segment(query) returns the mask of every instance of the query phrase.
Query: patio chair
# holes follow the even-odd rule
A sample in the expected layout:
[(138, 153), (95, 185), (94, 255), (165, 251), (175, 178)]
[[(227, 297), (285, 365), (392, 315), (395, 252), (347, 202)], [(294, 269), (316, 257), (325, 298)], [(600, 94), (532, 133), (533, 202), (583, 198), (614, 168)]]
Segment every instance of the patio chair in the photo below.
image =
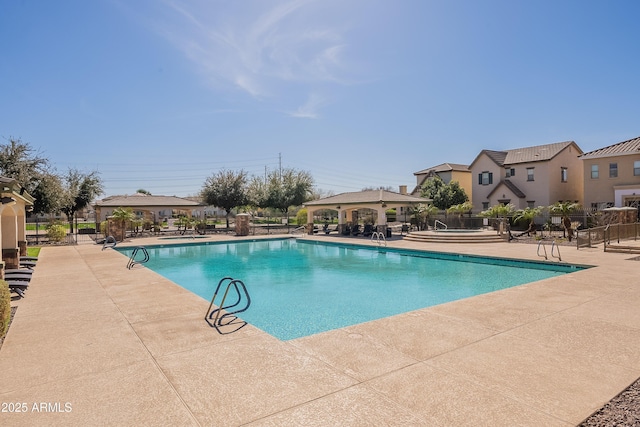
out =
[(20, 298), (24, 298), (25, 297), (24, 293), (27, 289), (29, 285), (28, 281), (7, 280), (10, 292), (16, 293)]
[(355, 224), (351, 232), (351, 235), (356, 236), (357, 236), (362, 233), (360, 229), (360, 225), (359, 224)]
[(365, 223), (364, 228), (362, 235), (365, 237), (371, 236), (373, 234), (374, 230), (374, 226), (371, 224), (366, 224)]
[(25, 281), (30, 281), (32, 277), (32, 274), (28, 273), (16, 272), (5, 272), (5, 280), (8, 281), (12, 280)]

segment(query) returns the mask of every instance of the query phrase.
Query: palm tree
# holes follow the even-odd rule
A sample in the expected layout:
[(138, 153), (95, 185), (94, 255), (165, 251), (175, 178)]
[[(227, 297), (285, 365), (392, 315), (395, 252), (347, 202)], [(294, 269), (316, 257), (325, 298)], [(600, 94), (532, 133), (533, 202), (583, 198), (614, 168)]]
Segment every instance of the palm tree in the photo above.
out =
[(458, 218), (460, 223), (461, 229), (462, 227), (462, 217), (465, 213), (469, 213), (473, 208), (473, 204), (470, 202), (466, 201), (466, 202), (454, 205), (448, 208), (446, 212), (449, 213), (453, 213), (458, 215)]
[(532, 207), (526, 207), (528, 208), (517, 210), (514, 217), (514, 221), (522, 221), (520, 220), (528, 221), (529, 224), (527, 230), (515, 237), (519, 237), (525, 234), (529, 235), (529, 233), (537, 234), (536, 233), (535, 223), (534, 219), (542, 213), (543, 209), (542, 207), (530, 208)]
[(127, 222), (133, 221), (135, 219), (135, 215), (131, 208), (124, 208), (120, 207), (115, 209), (114, 210), (112, 216), (113, 219), (120, 223), (121, 227), (120, 226), (121, 232), (121, 241), (125, 240), (125, 235)]
[(573, 231), (570, 217), (568, 216), (572, 213), (578, 210), (581, 206), (577, 203), (567, 201), (565, 202), (558, 202), (553, 205), (549, 206), (550, 212), (560, 215), (562, 219), (563, 229), (563, 237), (566, 236), (571, 242), (573, 235)]
[[(512, 215), (515, 209), (514, 205), (510, 204), (502, 205), (504, 204), (497, 204), (484, 211), (480, 212), (479, 216), (483, 217), (492, 218), (496, 218), (499, 222), (500, 225), (504, 224), (507, 217)], [(503, 230), (498, 226), (498, 233), (502, 235)]]
[(422, 203), (413, 208), (413, 214), (416, 220), (416, 224), (419, 230), (424, 230), (428, 229), (428, 221), (430, 217), (436, 214), (440, 210), (432, 204), (422, 204)]

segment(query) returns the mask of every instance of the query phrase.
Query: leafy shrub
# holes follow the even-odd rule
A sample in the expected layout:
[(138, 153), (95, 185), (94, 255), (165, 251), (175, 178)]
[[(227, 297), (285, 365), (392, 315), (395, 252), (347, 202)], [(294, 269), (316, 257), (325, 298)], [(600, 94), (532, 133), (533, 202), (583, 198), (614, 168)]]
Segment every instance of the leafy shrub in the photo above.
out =
[(11, 297), (8, 284), (5, 280), (0, 280), (0, 338), (4, 337), (7, 331), (9, 325), (11, 313), (11, 309), (10, 305), (11, 301)]
[(105, 236), (107, 236), (108, 232), (108, 221), (105, 220), (100, 223), (100, 233), (104, 235)]
[(307, 208), (303, 208), (298, 211), (298, 212), (296, 216), (296, 221), (297, 225), (306, 225), (307, 221)]
[(67, 231), (66, 227), (61, 224), (57, 223), (52, 223), (47, 226), (46, 230), (48, 239), (55, 242), (59, 242), (63, 241), (66, 237)]

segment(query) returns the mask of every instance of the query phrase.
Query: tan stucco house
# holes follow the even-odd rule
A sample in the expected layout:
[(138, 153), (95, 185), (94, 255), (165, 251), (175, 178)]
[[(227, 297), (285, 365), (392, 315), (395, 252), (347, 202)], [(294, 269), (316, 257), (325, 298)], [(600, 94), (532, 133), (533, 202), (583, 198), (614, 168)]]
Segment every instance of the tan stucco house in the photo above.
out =
[(610, 207), (622, 207), (626, 206), (639, 207), (640, 203), (640, 136), (632, 139), (602, 148), (583, 154), (580, 158), (583, 163), (584, 177), (584, 206), (599, 209)]
[(473, 177), (472, 202), (476, 211), (481, 211), (498, 204), (513, 204), (517, 210), (528, 207), (547, 206), (562, 200), (583, 203), (583, 164), (579, 157), (583, 152), (574, 141), (556, 143), (501, 151), (485, 150), (481, 151), (469, 167)]
[(96, 218), (98, 222), (104, 221), (113, 214), (114, 209), (121, 208), (131, 208), (137, 217), (146, 219), (155, 222), (160, 222), (166, 218), (171, 218), (173, 214), (184, 215), (190, 217), (204, 217), (204, 206), (200, 203), (196, 201), (174, 196), (148, 195), (141, 193), (137, 193), (133, 195), (127, 195), (111, 196), (95, 202), (94, 207), (96, 214)]
[(469, 200), (472, 200), (473, 182), (471, 172), (468, 165), (449, 163), (445, 163), (413, 173), (416, 178), (416, 186), (410, 195), (420, 197), (421, 188), (427, 179), (437, 176), (441, 178), (446, 185), (453, 181), (457, 181), (469, 198)]
[(0, 177), (0, 195), (1, 199), (0, 210), (0, 239), (2, 247), (2, 259), (6, 268), (19, 268), (19, 256), (26, 256), (26, 212), (32, 209), (34, 200), (15, 179), (4, 177)]

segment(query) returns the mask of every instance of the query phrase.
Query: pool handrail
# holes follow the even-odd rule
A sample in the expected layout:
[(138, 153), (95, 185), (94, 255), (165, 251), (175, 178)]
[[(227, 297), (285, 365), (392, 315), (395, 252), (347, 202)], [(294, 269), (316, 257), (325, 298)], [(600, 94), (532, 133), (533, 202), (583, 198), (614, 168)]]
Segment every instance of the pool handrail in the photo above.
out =
[(438, 231), (438, 227), (437, 229), (438, 224), (443, 225), (445, 230), (449, 227), (444, 223), (443, 222), (436, 219), (434, 222), (434, 231)]

